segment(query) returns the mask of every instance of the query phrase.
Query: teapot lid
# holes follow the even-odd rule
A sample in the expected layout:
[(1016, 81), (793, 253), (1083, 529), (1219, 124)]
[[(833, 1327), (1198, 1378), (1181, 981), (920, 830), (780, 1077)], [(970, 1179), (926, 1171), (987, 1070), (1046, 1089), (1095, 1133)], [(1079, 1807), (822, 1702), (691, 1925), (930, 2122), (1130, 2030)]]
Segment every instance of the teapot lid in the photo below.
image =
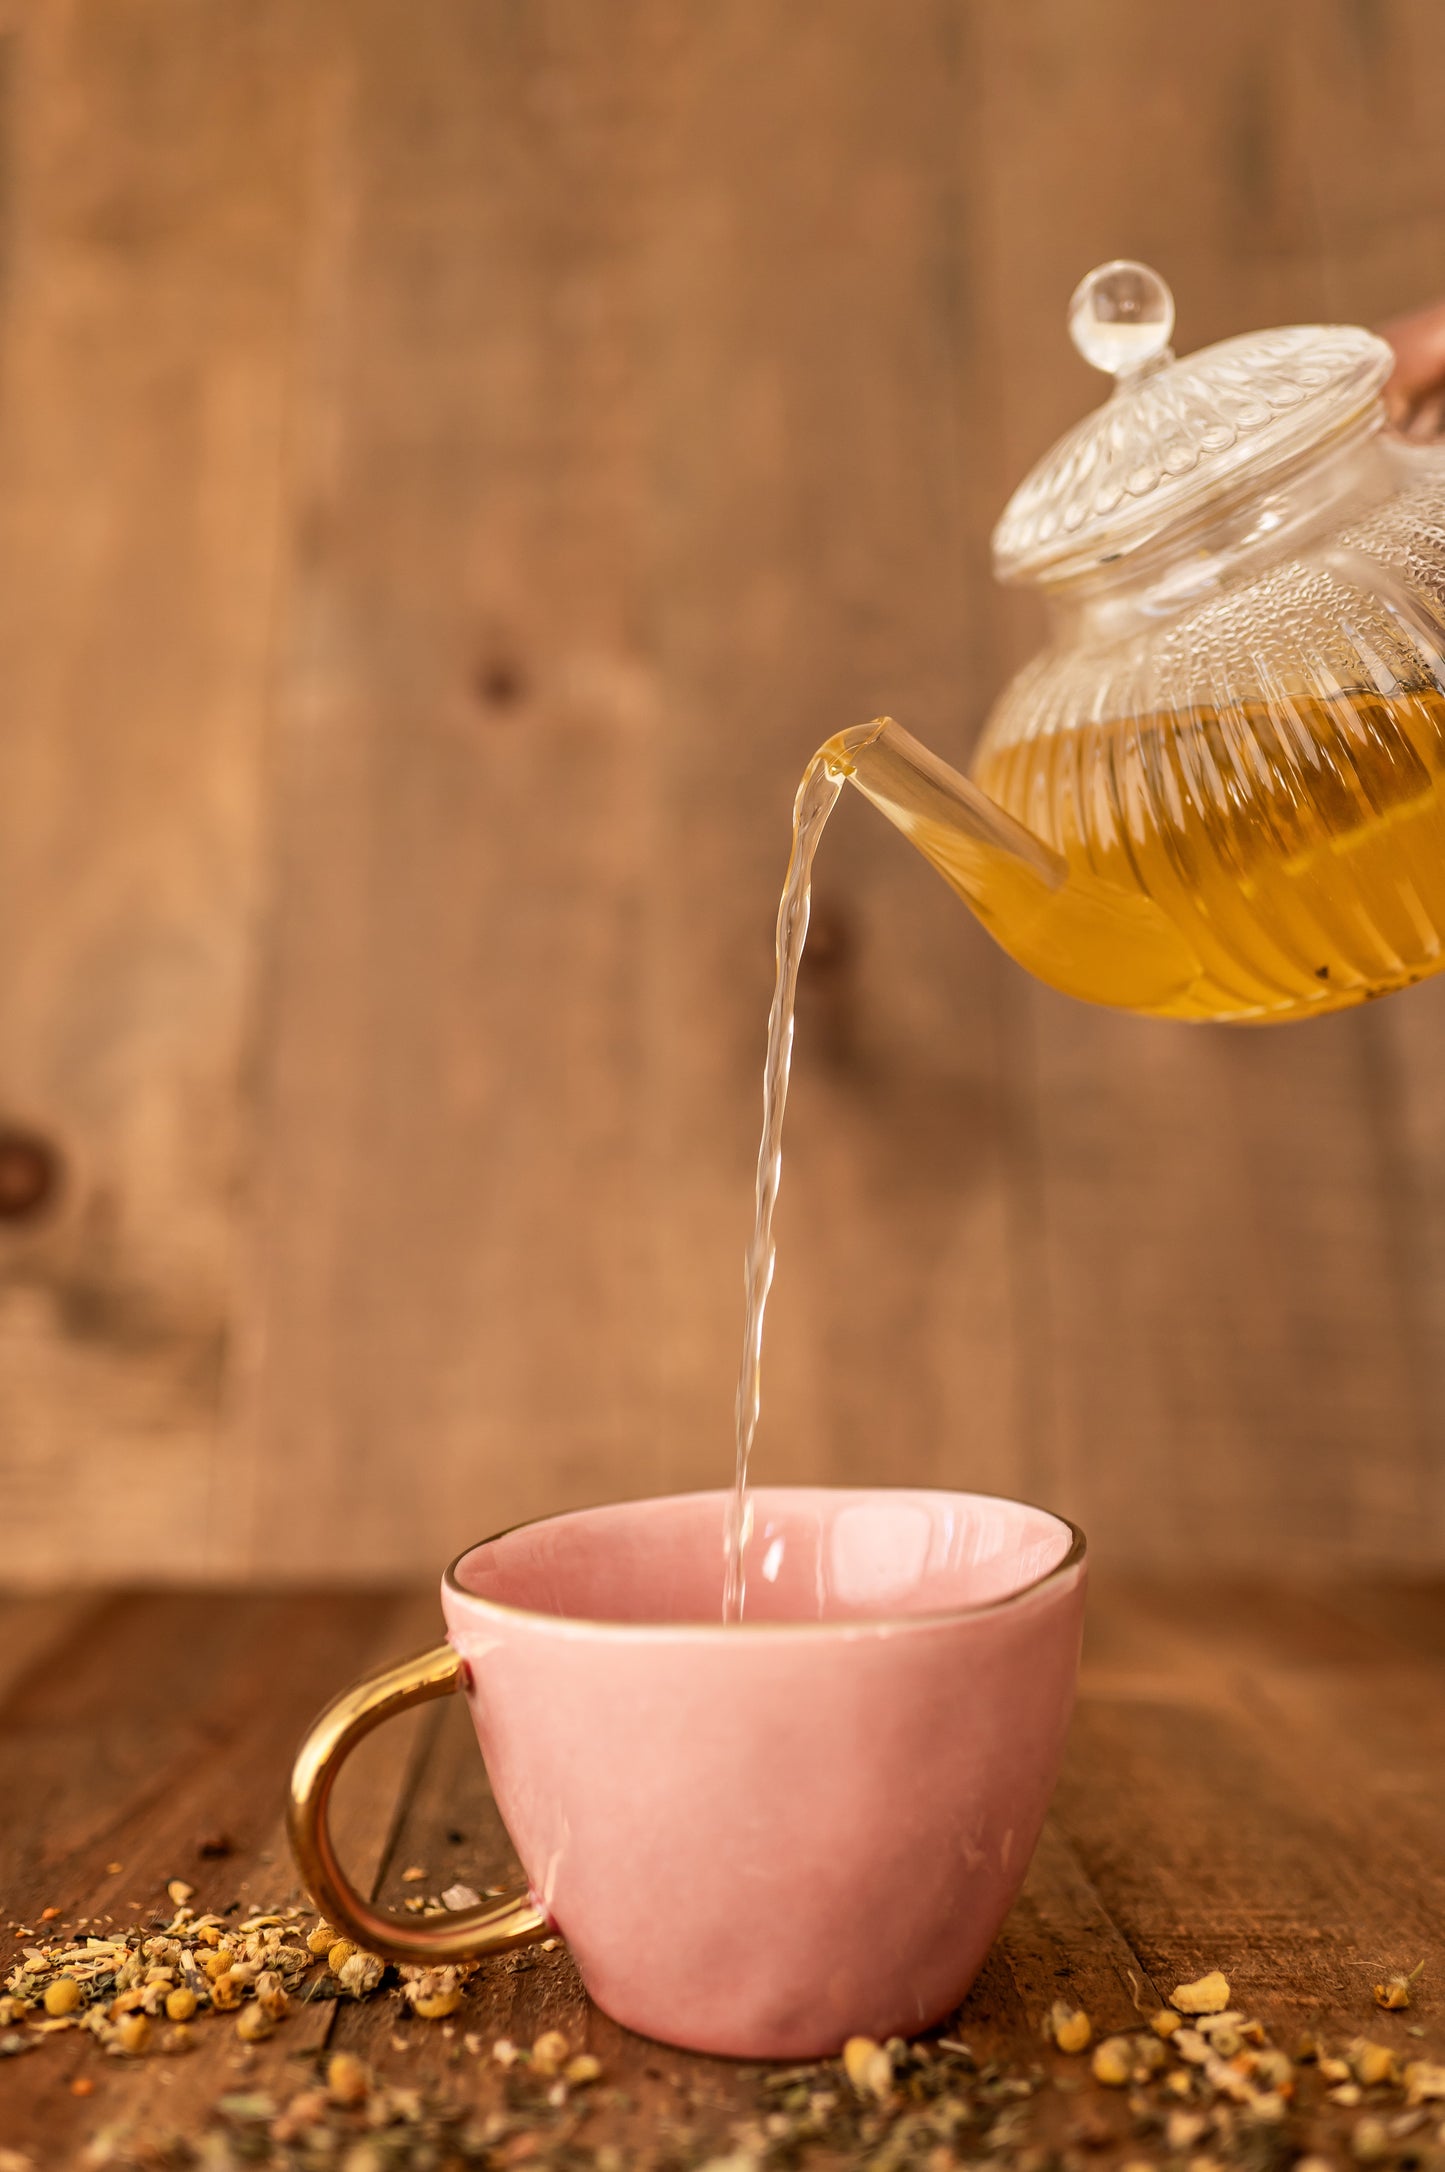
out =
[(1394, 364), (1391, 348), (1359, 326), (1293, 326), (1231, 338), (1176, 360), (1168, 343), (1174, 320), (1173, 298), (1164, 279), (1144, 264), (1118, 259), (1094, 269), (1074, 292), (1067, 317), (1072, 340), (1084, 359), (1116, 379), (1112, 397), (1059, 440), (1015, 491), (993, 534), (994, 571), (1003, 582), (1050, 581), (1128, 557), (1225, 492), (1255, 483), (1368, 416)]

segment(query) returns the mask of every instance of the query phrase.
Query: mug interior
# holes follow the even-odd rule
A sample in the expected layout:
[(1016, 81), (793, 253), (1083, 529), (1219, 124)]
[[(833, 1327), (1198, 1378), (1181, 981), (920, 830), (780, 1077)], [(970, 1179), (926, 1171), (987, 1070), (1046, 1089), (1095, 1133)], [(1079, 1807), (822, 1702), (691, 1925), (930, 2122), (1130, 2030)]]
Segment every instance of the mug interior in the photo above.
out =
[[(971, 1611), (1020, 1595), (1056, 1569), (1083, 1543), (1069, 1523), (1041, 1509), (994, 1496), (927, 1490), (799, 1488), (759, 1488), (749, 1492), (751, 1527), (746, 1548), (746, 1625), (875, 1621)], [(453, 1588), (488, 1602), (560, 1619), (639, 1625), (720, 1625), (725, 1540), (730, 1490), (624, 1502), (531, 1523), (471, 1548), (447, 1574)]]

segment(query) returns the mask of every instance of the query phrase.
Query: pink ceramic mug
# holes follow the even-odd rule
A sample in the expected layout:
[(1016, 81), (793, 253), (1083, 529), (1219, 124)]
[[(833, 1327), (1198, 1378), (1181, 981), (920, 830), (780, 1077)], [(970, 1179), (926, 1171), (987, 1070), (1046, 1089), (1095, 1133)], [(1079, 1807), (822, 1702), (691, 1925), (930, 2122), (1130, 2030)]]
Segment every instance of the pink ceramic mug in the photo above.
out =
[[(291, 1832), (301, 1870), (322, 1912), (367, 1948), (395, 1959), (458, 1960), (562, 1932), (594, 2002), (628, 2028), (691, 2049), (749, 2057), (806, 2058), (834, 2053), (850, 2035), (913, 2034), (944, 2017), (962, 2000), (1022, 1882), (1052, 1793), (1073, 1702), (1085, 1599), (1084, 1536), (1058, 1516), (1000, 1498), (936, 1491), (763, 1488), (753, 1492), (745, 1622), (725, 1628), (719, 1618), (727, 1493), (706, 1493), (594, 1508), (521, 1527), (463, 1553), (442, 1580), (448, 1643), (347, 1691), (314, 1724), (292, 1775)], [(398, 1919), (373, 1910), (348, 1884), (330, 1847), (325, 1801), (351, 1744), (393, 1711), (456, 1687), (466, 1694), (497, 1802), (531, 1884), (525, 1897), (437, 1920)]]

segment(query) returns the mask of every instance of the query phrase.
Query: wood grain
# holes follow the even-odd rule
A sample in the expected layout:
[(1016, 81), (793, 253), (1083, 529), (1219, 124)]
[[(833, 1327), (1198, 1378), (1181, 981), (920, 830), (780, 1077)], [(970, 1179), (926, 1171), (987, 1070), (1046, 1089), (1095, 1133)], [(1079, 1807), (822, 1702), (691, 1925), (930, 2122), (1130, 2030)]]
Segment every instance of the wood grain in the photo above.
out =
[(651, 1477), (655, 1195), (647, 1175), (651, 774), (659, 722), (639, 641), (637, 389), (629, 359), (643, 338), (635, 237), (646, 199), (651, 63), (636, 26), (575, 5), (547, 12), (364, 5), (331, 15), (331, 126), (323, 182), (332, 306), (311, 318), (316, 461), (301, 474), (303, 531), (282, 673), (274, 946), (261, 1039), (260, 1364), (251, 1388), (238, 1514), (242, 1559), (264, 1549), (280, 1571), (305, 1571), (327, 1546), (348, 1571), (444, 1561), (461, 1543), (530, 1511)]
[[(0, 1224), (0, 1492), (7, 1580), (421, 1574), (483, 1530), (575, 1501), (725, 1479), (772, 927), (794, 780), (822, 735), (883, 708), (959, 759), (1039, 624), (988, 578), (988, 528), (1022, 470), (1098, 393), (1062, 334), (1067, 292), (1089, 263), (1125, 251), (1157, 260), (1177, 289), (1180, 346), (1289, 318), (1377, 318), (1423, 301), (1445, 237), (1444, 58), (1432, 0), (1162, 10), (1141, 0), (939, 0), (461, 7), (44, 0), (0, 15), (0, 951), (0, 1116), (55, 1148), (63, 1182), (48, 1213)], [(889, 830), (845, 803), (825, 844), (802, 1004), (758, 1476), (967, 1482), (1055, 1500), (1118, 1562), (1437, 1565), (1445, 1556), (1445, 1153), (1434, 1089), (1445, 1016), (1440, 989), (1283, 1035), (1231, 1036), (1090, 1015), (1024, 982)]]
[(210, 1558), (212, 1491), (238, 1297), (233, 1271), (249, 1144), (244, 1078), (262, 885), (267, 699), (276, 593), (304, 94), (289, 9), (265, 2), (198, 13), (171, 0), (32, 7), (5, 46), (3, 373), (0, 391), (0, 984), (0, 1123), (27, 1125), (50, 1143), (65, 1172), (55, 1209), (36, 1223), (0, 1224), (0, 1482), (8, 1577), (106, 1579), (140, 1570), (192, 1576)]
[[(946, 9), (900, 40), (878, 16), (857, 41), (755, 10), (681, 23), (673, 9), (633, 9), (620, 37), (575, 5), (526, 36), (495, 11), (400, 36), (392, 10), (354, 11), (333, 178), (346, 260), (339, 465), (316, 497), (283, 713), (285, 826), (262, 1132), (269, 1158), (260, 1274), (268, 1306), (251, 1424), (255, 1548), (300, 1571), (343, 1526), (348, 1567), (441, 1556), (486, 1527), (597, 1495), (723, 1479), (771, 931), (794, 777), (818, 737), (881, 700), (892, 657), (952, 707), (968, 677), (959, 486), (932, 458), (966, 411), (947, 320), (926, 317), (957, 207)], [(1014, 1475), (1018, 1290), (1008, 1266), (1013, 1140), (992, 990), (1001, 970), (886, 837), (852, 820), (831, 841), (819, 912), (833, 950), (806, 990), (787, 1210), (790, 1243), (769, 1356), (769, 1466), (778, 1474)], [(812, 270), (811, 226), (844, 197), (851, 245), (825, 274)], [(877, 1363), (839, 1370), (865, 1290)], [(857, 609), (878, 554), (896, 566), (895, 607)], [(799, 118), (819, 98), (830, 116), (825, 165)], [(913, 1415), (896, 1411), (887, 1386), (902, 1363), (918, 1384)], [(946, 949), (955, 987), (917, 940), (918, 920)], [(888, 125), (861, 129), (883, 82)]]
[[(791, 793), (808, 750), (836, 728), (890, 707), (945, 743), (981, 716), (988, 602), (979, 551), (988, 513), (978, 483), (989, 420), (986, 359), (972, 337), (975, 231), (958, 11), (931, 4), (905, 12), (860, 8), (847, 38), (826, 10), (728, 6), (699, 21), (681, 56), (668, 129), (670, 222), (658, 242), (657, 460), (671, 483), (665, 534), (677, 605), (659, 625), (665, 683), (664, 809), (687, 823), (661, 842), (657, 925), (670, 1202), (662, 1339), (672, 1373), (665, 1447), (671, 1470), (695, 1483), (719, 1471), (711, 1440), (735, 1361), (738, 1180), (757, 1150), (759, 1033), (771, 981), (770, 935)], [(1027, 1142), (1020, 1119), (1021, 1050), (1006, 966), (893, 834), (847, 797), (819, 857), (814, 960), (805, 961), (757, 1469), (782, 1478), (895, 1479), (1028, 1487), (1035, 1482)]]

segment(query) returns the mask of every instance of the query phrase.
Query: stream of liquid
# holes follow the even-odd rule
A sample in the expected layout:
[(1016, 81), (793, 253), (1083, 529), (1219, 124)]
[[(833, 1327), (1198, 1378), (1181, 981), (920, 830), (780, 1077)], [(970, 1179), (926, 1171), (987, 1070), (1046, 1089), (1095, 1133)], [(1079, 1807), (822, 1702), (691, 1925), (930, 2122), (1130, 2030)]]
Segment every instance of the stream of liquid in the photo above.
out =
[(809, 920), (813, 862), (820, 837), (848, 774), (825, 747), (808, 764), (794, 802), (792, 848), (777, 921), (775, 986), (769, 1017), (764, 1077), (763, 1122), (756, 1172), (755, 1221), (745, 1263), (745, 1325), (736, 1399), (736, 1477), (726, 1531), (723, 1618), (728, 1624), (742, 1621), (745, 1600), (745, 1552), (748, 1520), (747, 1475), (759, 1417), (761, 1394), (761, 1356), (765, 1311), (775, 1269), (774, 1217), (781, 1176), (782, 1132), (792, 1058), (796, 988)]
[(774, 1224), (799, 968), (807, 930), (813, 861), (822, 831), (845, 781), (853, 783), (934, 866), (1014, 959), (1056, 990), (1125, 1011), (1184, 1020), (1269, 1022), (1318, 1015), (1397, 989), (1445, 967), (1445, 695), (1433, 685), (1246, 703), (1071, 727), (980, 749), (971, 779), (954, 772), (886, 718), (838, 735), (813, 756), (795, 798), (792, 851), (778, 917), (776, 982), (769, 1022), (754, 1230), (746, 1261), (745, 1328), (736, 1404), (736, 1481), (727, 1523), (723, 1620), (740, 1621), (744, 1606), (748, 1468), (758, 1422), (763, 1321), (775, 1266)]

